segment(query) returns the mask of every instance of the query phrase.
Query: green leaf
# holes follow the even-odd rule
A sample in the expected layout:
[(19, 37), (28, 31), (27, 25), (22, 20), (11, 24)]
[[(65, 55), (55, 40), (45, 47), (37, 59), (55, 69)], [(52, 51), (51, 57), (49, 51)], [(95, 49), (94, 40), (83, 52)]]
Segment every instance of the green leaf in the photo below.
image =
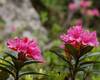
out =
[(66, 62), (71, 66), (72, 66), (70, 62), (64, 58), (65, 57), (58, 52), (53, 50), (49, 50), (58, 56), (60, 58)]
[(86, 68), (94, 64), (86, 64), (84, 65), (80, 65), (80, 68)]
[(47, 76), (49, 75), (41, 73), (35, 72), (24, 72), (20, 74), (19, 73), (19, 78), (25, 75), (43, 75)]
[(82, 56), (81, 56), (79, 60), (85, 60), (83, 59), (96, 56), (100, 56), (100, 52), (95, 52), (97, 53), (89, 53)]
[(41, 63), (38, 61), (28, 60), (30, 61), (25, 61), (23, 65), (22, 64), (21, 68), (27, 65), (35, 63)]
[(81, 71), (84, 72), (86, 71), (82, 68), (78, 68), (80, 69), (77, 69), (77, 72)]
[(14, 66), (8, 65), (9, 64), (0, 63), (0, 66), (3, 67), (8, 68), (10, 70), (15, 70)]
[(97, 71), (93, 70), (91, 71), (95, 74), (100, 75), (100, 70)]
[(2, 58), (0, 58), (0, 60), (1, 60), (12, 66), (14, 66), (14, 64)]
[(84, 47), (84, 48), (80, 50), (80, 56), (82, 56), (87, 53), (91, 51), (93, 48), (92, 46), (88, 46)]
[(100, 65), (100, 61), (89, 61), (85, 62), (81, 62), (79, 65), (81, 68), (85, 68), (93, 64), (95, 64), (99, 63)]
[(0, 66), (0, 70), (4, 71), (10, 74), (14, 77), (15, 77), (14, 73), (10, 70), (4, 67)]
[(17, 59), (15, 55), (14, 54), (16, 53), (14, 53), (4, 52), (13, 59)]
[(80, 65), (81, 67), (81, 65), (92, 64), (100, 63), (100, 61), (89, 61), (85, 62), (81, 62)]
[(69, 53), (76, 59), (77, 59), (78, 55), (77, 57), (78, 52), (79, 51), (70, 44), (66, 44), (66, 48), (67, 48)]

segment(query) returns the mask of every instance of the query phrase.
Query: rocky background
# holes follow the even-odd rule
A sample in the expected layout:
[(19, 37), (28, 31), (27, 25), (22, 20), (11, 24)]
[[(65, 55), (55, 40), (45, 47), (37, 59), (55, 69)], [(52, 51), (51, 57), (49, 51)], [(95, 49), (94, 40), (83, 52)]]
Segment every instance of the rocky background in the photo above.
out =
[[(46, 30), (41, 24), (40, 18), (34, 7), (32, 5), (30, 1), (31, 0), (0, 0), (0, 20), (1, 18), (4, 22), (5, 23), (3, 27), (3, 24), (0, 25), (1, 31), (0, 30), (0, 35), (7, 36), (5, 35), (12, 33), (10, 32), (15, 32), (19, 30), (21, 31), (19, 32), (23, 33), (19, 35), (22, 36), (20, 35), (24, 36), (27, 36), (31, 38), (34, 38), (32, 37), (36, 38), (37, 37), (40, 42), (41, 40), (45, 42), (46, 41), (47, 41), (46, 35), (47, 37), (47, 32)], [(41, 42), (42, 45), (45, 43)]]

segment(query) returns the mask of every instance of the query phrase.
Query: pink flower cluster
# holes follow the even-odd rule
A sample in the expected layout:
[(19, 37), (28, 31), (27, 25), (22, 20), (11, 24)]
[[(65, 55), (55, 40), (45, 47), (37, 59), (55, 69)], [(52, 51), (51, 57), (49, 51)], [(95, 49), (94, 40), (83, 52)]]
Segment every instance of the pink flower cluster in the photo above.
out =
[(69, 10), (71, 11), (75, 11), (79, 8), (78, 7), (75, 3), (70, 3), (68, 6)]
[(92, 2), (93, 1), (87, 0), (81, 0), (79, 4), (79, 5), (74, 2), (73, 3), (69, 3), (68, 8), (70, 11), (74, 12), (80, 8), (82, 9), (82, 13), (86, 15), (93, 16), (100, 16), (100, 13), (98, 9), (89, 9), (90, 6), (91, 8)]
[(92, 16), (100, 16), (100, 14), (98, 10), (99, 9), (88, 9), (86, 12), (87, 15)]
[(90, 7), (92, 3), (91, 1), (87, 0), (81, 0), (80, 3), (80, 7), (85, 8)]
[(60, 36), (60, 38), (63, 42), (64, 40), (64, 44), (70, 44), (74, 46), (75, 47), (80, 46), (78, 45), (85, 46), (98, 46), (99, 44), (98, 40), (97, 39), (96, 32), (94, 31), (95, 32), (90, 32), (87, 30), (85, 30), (81, 27), (83, 26), (73, 26), (73, 27), (69, 29), (67, 33)]
[(27, 57), (32, 58), (34, 60), (36, 60), (42, 62), (43, 60), (41, 53), (41, 51), (35, 40), (30, 40), (27, 38), (21, 38), (23, 39), (17, 38), (13, 38), (15, 39), (9, 39), (7, 42), (7, 44), (8, 48), (13, 49), (11, 50), (17, 51), (19, 56), (18, 57), (18, 58), (23, 60)]
[(85, 8), (90, 7), (92, 3), (93, 2), (86, 0), (88, 1), (84, 0), (81, 0), (79, 4), (79, 7), (78, 4), (77, 4), (74, 2), (69, 4), (68, 7), (70, 11), (75, 11), (79, 8), (77, 7)]

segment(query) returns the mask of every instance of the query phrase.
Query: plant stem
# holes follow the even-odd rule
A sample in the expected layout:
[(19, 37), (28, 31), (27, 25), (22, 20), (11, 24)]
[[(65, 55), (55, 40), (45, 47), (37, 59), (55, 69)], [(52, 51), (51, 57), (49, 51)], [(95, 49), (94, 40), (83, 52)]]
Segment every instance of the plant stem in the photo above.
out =
[(79, 61), (79, 59), (77, 59), (74, 67), (72, 73), (71, 80), (75, 80), (75, 77), (77, 72), (76, 72)]
[(17, 69), (16, 73), (16, 77), (15, 80), (18, 80), (19, 77), (18, 76), (19, 71)]

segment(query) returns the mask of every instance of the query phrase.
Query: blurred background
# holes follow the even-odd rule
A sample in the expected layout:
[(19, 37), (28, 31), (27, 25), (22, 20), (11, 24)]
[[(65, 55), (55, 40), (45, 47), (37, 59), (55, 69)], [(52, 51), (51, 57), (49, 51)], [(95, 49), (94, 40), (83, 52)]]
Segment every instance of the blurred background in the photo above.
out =
[[(65, 75), (67, 71), (66, 68), (66, 66), (61, 66), (64, 65), (65, 65), (63, 61), (59, 61), (58, 57), (50, 52), (49, 53), (49, 49), (57, 47), (60, 47), (61, 43), (61, 42), (59, 39), (59, 35), (62, 33), (66, 32), (69, 27), (75, 25), (83, 25), (84, 28), (88, 28), (88, 29), (97, 31), (98, 38), (100, 41), (100, 0), (0, 0), (0, 49), (1, 55), (5, 49), (6, 51), (5, 44), (7, 39), (15, 37), (28, 37), (32, 39), (32, 38), (38, 40), (40, 46), (43, 53), (44, 59), (45, 59), (47, 63), (42, 65), (41, 64), (28, 66), (23, 70), (27, 70), (27, 68), (31, 70), (34, 70), (40, 72), (44, 72), (51, 75), (50, 77), (38, 76), (34, 76), (28, 75), (23, 77), (21, 80), (64, 80)], [(86, 80), (100, 80), (100, 65), (95, 65), (92, 67), (90, 68), (89, 79)], [(9, 77), (10, 76), (2, 76), (5, 74), (7, 75), (7, 73), (0, 71), (0, 80), (5, 80), (8, 78), (8, 80), (14, 80), (10, 78)], [(92, 53), (93, 52), (98, 52), (100, 51), (100, 47), (93, 49)], [(98, 68), (98, 72), (95, 74), (90, 73), (93, 72), (93, 68), (94, 66), (95, 72)], [(96, 57), (92, 59), (99, 59), (100, 56)], [(81, 80), (81, 76), (77, 78), (77, 80)], [(37, 67), (37, 68), (34, 67), (38, 66)]]

